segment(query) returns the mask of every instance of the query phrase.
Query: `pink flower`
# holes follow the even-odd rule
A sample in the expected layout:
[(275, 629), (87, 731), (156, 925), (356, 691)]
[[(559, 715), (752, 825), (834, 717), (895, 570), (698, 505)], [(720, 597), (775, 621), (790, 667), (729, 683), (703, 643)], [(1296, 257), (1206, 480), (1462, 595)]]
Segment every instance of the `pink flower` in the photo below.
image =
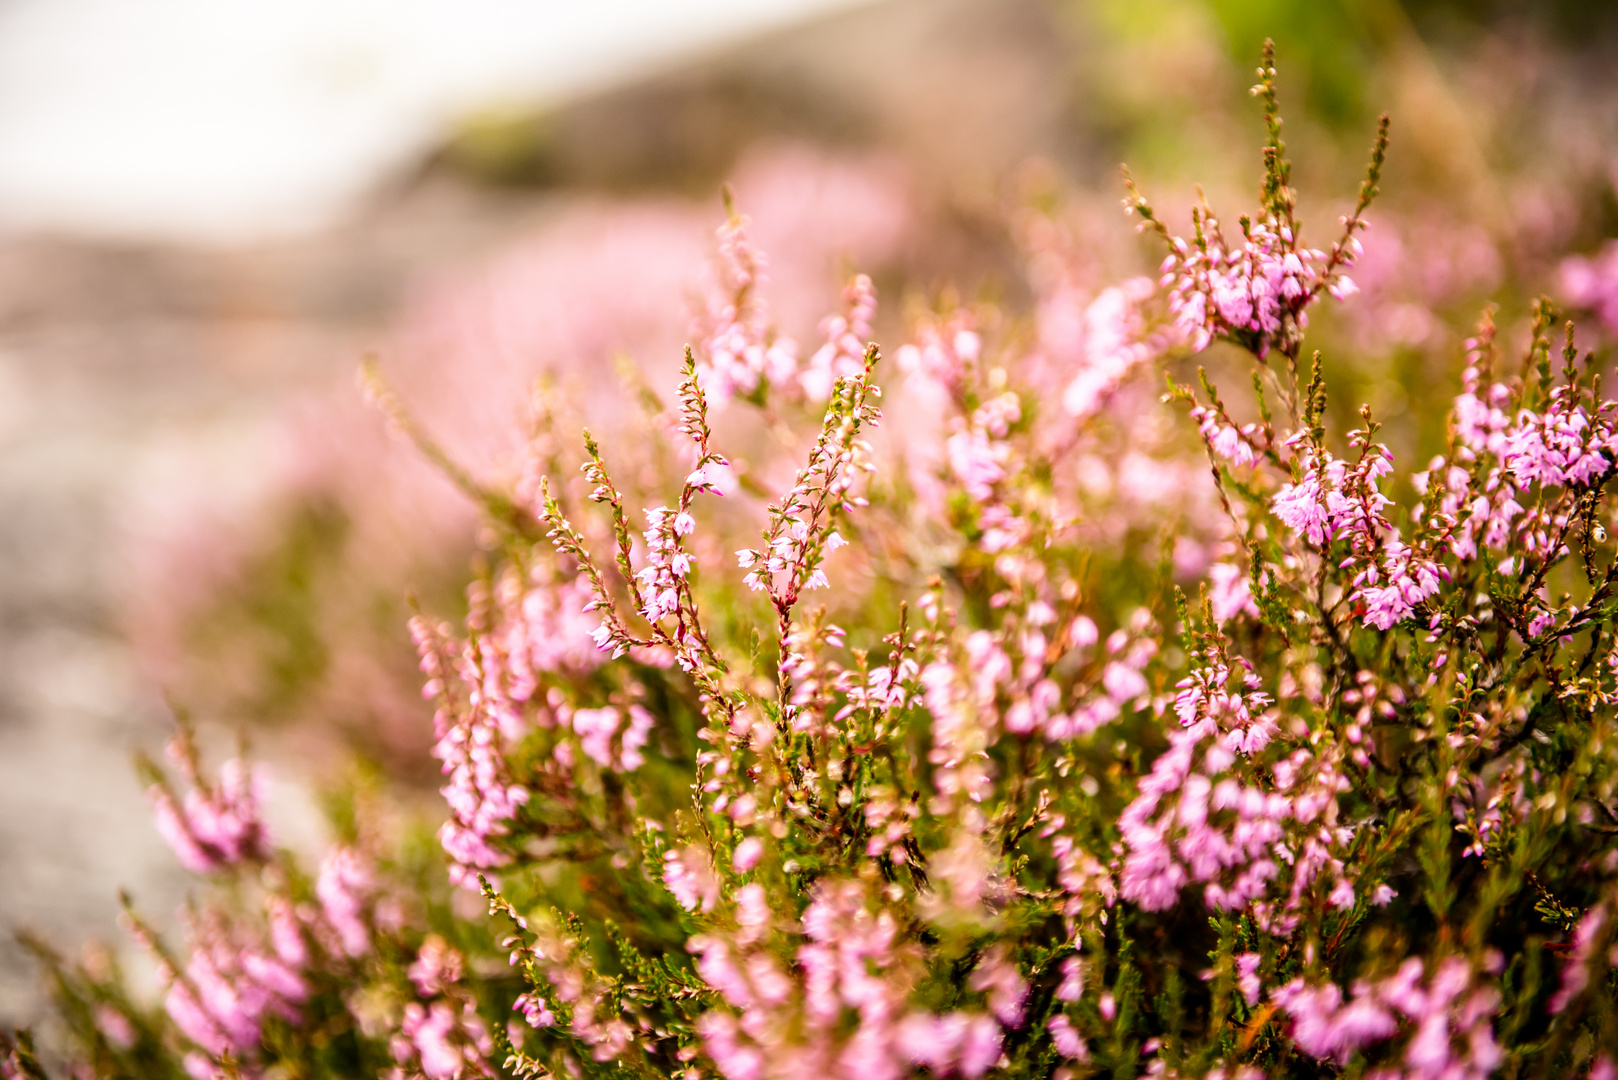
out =
[(1218, 409), (1202, 406), (1197, 406), (1191, 410), (1191, 417), (1197, 421), (1204, 440), (1214, 455), (1238, 467), (1251, 467), (1257, 459), (1252, 442), (1262, 434), (1259, 424), (1249, 424), (1237, 429)]
[(602, 766), (610, 768), (614, 764), (611, 742), (621, 719), (617, 710), (612, 708), (578, 709), (572, 712), (572, 725), (580, 740), (580, 744), (587, 756)]
[(797, 370), (796, 347), (791, 340), (776, 334), (761, 292), (765, 279), (766, 260), (749, 238), (750, 218), (736, 214), (717, 230), (717, 257), (711, 265), (705, 291), (705, 308), (696, 320), (698, 373), (716, 408), (734, 395), (751, 395), (763, 384), (778, 385), (788, 382)]
[(1318, 474), (1312, 470), (1306, 472), (1300, 481), (1284, 485), (1277, 493), (1272, 502), (1272, 510), (1281, 521), (1296, 533), (1304, 537), (1309, 543), (1318, 547), (1324, 544), (1329, 534), (1328, 520)]
[(1561, 288), (1571, 305), (1595, 311), (1610, 332), (1618, 333), (1618, 241), (1608, 240), (1594, 256), (1571, 256), (1563, 260), (1560, 266)]
[(450, 1042), (450, 1037), (455, 1028), (455, 1016), (447, 1002), (434, 1002), (428, 1010), (418, 1003), (412, 1003), (406, 1006), (402, 1029), (403, 1035), (411, 1040), (418, 1055), (423, 1074), (432, 1080), (443, 1080), (460, 1076), (465, 1066), (461, 1051)]
[(440, 994), (449, 986), (460, 981), (463, 961), (460, 954), (437, 935), (429, 935), (422, 944), (416, 959), (407, 971), (407, 975), (415, 985), (419, 994), (425, 998)]
[(1215, 620), (1222, 623), (1239, 616), (1257, 617), (1259, 613), (1252, 597), (1249, 577), (1239, 566), (1225, 562), (1215, 562), (1208, 567), (1209, 587), (1209, 598)]
[(746, 873), (756, 866), (762, 856), (764, 849), (762, 841), (757, 836), (748, 836), (738, 843), (734, 854), (733, 863), (735, 870), (739, 873)]
[(261, 806), (268, 788), (268, 773), (262, 765), (252, 767), (240, 759), (231, 759), (222, 764), (215, 784), (205, 784), (198, 774), (195, 750), (187, 733), (181, 732), (168, 745), (167, 754), (191, 785), (179, 803), (165, 783), (151, 785), (147, 792), (157, 828), (185, 867), (197, 873), (206, 873), (246, 862), (261, 861), (269, 856), (269, 837), (261, 817)]
[(513, 1011), (520, 1011), (529, 1025), (537, 1029), (553, 1026), (557, 1023), (555, 1015), (551, 1012), (543, 998), (531, 991), (518, 996), (513, 1005)]
[(1256, 1005), (1262, 993), (1262, 985), (1257, 970), (1261, 960), (1260, 955), (1255, 953), (1243, 953), (1235, 957), (1236, 972), (1238, 985), (1249, 1006)]
[[(1561, 986), (1550, 1000), (1549, 1011), (1554, 1014), (1563, 1012), (1571, 1001), (1586, 990), (1589, 984), (1592, 964), (1596, 959), (1594, 946), (1610, 916), (1607, 903), (1601, 903), (1592, 906), (1579, 921), (1573, 936), (1571, 955), (1563, 968)], [(1617, 965), (1609, 956), (1609, 964)], [(1618, 953), (1618, 946), (1613, 951)]]
[(344, 847), (332, 847), (323, 857), (316, 883), (316, 892), (328, 923), (336, 932), (345, 952), (352, 957), (362, 956), (369, 948), (371, 941), (370, 929), (364, 917), (367, 900), (376, 883), (366, 860), (355, 849)]
[[(1356, 291), (1352, 282), (1335, 270), (1327, 271), (1327, 253), (1298, 246), (1289, 228), (1274, 219), (1256, 222), (1242, 221), (1241, 243), (1227, 242), (1217, 220), (1200, 210), (1195, 217), (1199, 236), (1194, 244), (1176, 237), (1161, 268), (1160, 285), (1169, 291), (1170, 305), (1178, 331), (1189, 348), (1200, 351), (1217, 338), (1231, 339), (1263, 356), (1283, 338), (1307, 326), (1307, 307), (1323, 290), (1342, 300)], [(1351, 237), (1334, 255), (1339, 268), (1350, 265), (1359, 252), (1359, 243)]]
[(863, 371), (866, 345), (873, 335), (871, 324), (876, 312), (875, 290), (869, 277), (858, 273), (851, 280), (842, 295), (842, 311), (823, 320), (820, 328), (827, 341), (813, 355), (799, 377), (805, 394), (812, 401), (826, 401), (838, 379), (859, 374)]
[(663, 882), (683, 908), (689, 911), (711, 911), (719, 899), (719, 883), (713, 872), (706, 852), (694, 846), (687, 846), (681, 850), (666, 852)]
[(1070, 1060), (1085, 1061), (1089, 1058), (1088, 1048), (1079, 1034), (1074, 1028), (1070, 1019), (1064, 1014), (1058, 1014), (1050, 1018), (1048, 1027), (1052, 1035), (1052, 1042), (1059, 1054)]
[(1072, 418), (1083, 419), (1096, 414), (1134, 370), (1151, 361), (1160, 350), (1149, 337), (1140, 307), (1156, 290), (1149, 278), (1133, 278), (1119, 286), (1105, 289), (1090, 302), (1076, 283), (1066, 281), (1044, 290), (1038, 301), (1039, 345), (1045, 361), (1062, 370), (1076, 372), (1062, 391), (1062, 407)]

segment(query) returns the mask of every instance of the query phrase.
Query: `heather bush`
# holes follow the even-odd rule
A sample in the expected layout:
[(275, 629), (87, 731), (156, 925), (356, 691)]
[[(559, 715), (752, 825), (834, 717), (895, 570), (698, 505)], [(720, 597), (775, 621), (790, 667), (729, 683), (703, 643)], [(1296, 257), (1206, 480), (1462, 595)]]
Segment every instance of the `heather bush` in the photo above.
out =
[[(355, 384), (348, 357), (339, 357), (335, 384), (313, 387), (282, 404), (255, 434), (254, 469), (193, 447), (174, 464), (170, 480), (131, 509), (119, 542), (134, 572), (121, 598), (121, 616), (144, 670), (214, 725), (293, 728), (303, 755), (320, 757), (319, 745), (356, 746), (399, 776), (431, 780), (414, 653), (407, 630), (407, 588), (436, 610), (454, 610), (466, 584), (478, 512), (431, 464), (395, 441)], [(618, 386), (600, 373), (635, 356), (649, 361), (646, 378), (659, 389), (672, 390), (674, 365), (659, 363), (687, 341), (713, 207), (667, 196), (607, 197), (597, 194), (551, 197), (538, 223), (519, 223), (488, 265), (444, 271), (410, 289), (379, 345), (391, 384), (457, 463), (492, 484), (507, 482), (520, 468), (528, 388), (543, 375), (607, 439), (617, 438)], [(845, 260), (889, 276), (919, 217), (904, 171), (876, 153), (838, 155), (790, 145), (759, 149), (738, 162), (733, 180), (772, 256), (771, 300), (783, 326), (808, 334), (838, 291), (836, 267)]]
[[(1596, 362), (1542, 302), (1515, 351), (1485, 315), (1469, 338), (1440, 456), (1396, 461), (1372, 413), (1335, 400), (1306, 334), (1316, 306), (1347, 299), (1388, 139), (1384, 120), (1357, 203), (1320, 247), (1309, 246), (1295, 203), (1268, 51), (1256, 87), (1267, 127), (1258, 207), (1232, 221), (1201, 205), (1181, 238), (1132, 185), (1126, 205), (1167, 249), (1160, 276), (1089, 290), (1057, 223), (1025, 222), (1036, 296), (1030, 320), (946, 295), (911, 314), (909, 342), (887, 356), (870, 341), (876, 290), (855, 274), (814, 342), (795, 345), (772, 320), (765, 260), (736, 209), (720, 229), (701, 318), (672, 402), (636, 384), (639, 439), (575, 439), (570, 402), (540, 391), (521, 481), (502, 490), (446, 465), (486, 514), (490, 539), (459, 628), (423, 611), (413, 621), (448, 805), (434, 849), (371, 795), (351, 801), (314, 872), (274, 846), (262, 822), (259, 774), (238, 757), (209, 776), (184, 730), (150, 786), (156, 821), (184, 864), (213, 881), (176, 948), (130, 910), (130, 932), (156, 960), (162, 1004), (142, 1005), (106, 962), (51, 962), (72, 1074), (91, 1076), (413, 1076), (956, 1077), (1614, 1077), (1617, 866), (1613, 700), (1618, 700), (1618, 561), (1604, 489), (1618, 459), (1618, 405), (1602, 399)], [(1217, 342), (1248, 357), (1247, 384), (1220, 389), (1196, 364)], [(444, 456), (374, 369), (372, 396), (433, 457)], [(0, 1075), (38, 1075), (29, 1042), (17, 1036)]]

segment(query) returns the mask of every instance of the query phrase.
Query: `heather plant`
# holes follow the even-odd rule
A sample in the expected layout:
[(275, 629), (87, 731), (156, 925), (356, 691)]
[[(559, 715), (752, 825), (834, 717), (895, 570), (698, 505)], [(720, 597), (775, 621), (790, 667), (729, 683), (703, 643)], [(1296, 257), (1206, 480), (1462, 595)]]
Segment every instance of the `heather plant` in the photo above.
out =
[[(414, 653), (407, 631), (406, 586), (436, 610), (454, 610), (467, 581), (478, 510), (409, 446), (396, 443), (344, 368), (335, 385), (311, 387), (281, 405), (255, 435), (254, 469), (190, 447), (159, 490), (142, 490), (118, 541), (133, 567), (120, 612), (143, 668), (172, 694), (215, 723), (290, 729), (303, 748), (356, 746), (397, 774), (430, 781)], [(539, 222), (519, 227), (485, 265), (436, 274), (409, 290), (379, 346), (392, 385), (460, 466), (497, 485), (515, 477), (525, 437), (524, 400), (535, 379), (548, 376), (604, 438), (616, 437), (621, 401), (610, 373), (617, 364), (674, 356), (707, 310), (698, 286), (713, 209), (671, 196), (551, 196)], [(838, 290), (836, 267), (847, 259), (878, 275), (891, 275), (919, 217), (903, 171), (877, 153), (838, 155), (789, 144), (752, 152), (735, 166), (735, 189), (760, 221), (757, 236), (772, 253), (770, 302), (785, 336), (810, 334)], [(648, 382), (672, 390), (674, 365), (647, 362)]]
[[(1159, 275), (1088, 292), (1057, 224), (1025, 223), (1036, 295), (1031, 321), (946, 296), (912, 313), (910, 339), (888, 359), (869, 339), (877, 293), (856, 273), (812, 346), (795, 347), (770, 314), (767, 263), (736, 208), (720, 230), (700, 320), (671, 403), (638, 384), (641, 439), (571, 438), (568, 401), (541, 391), (521, 482), (504, 491), (452, 472), (487, 515), (491, 542), (458, 627), (423, 610), (413, 621), (449, 810), (436, 836), (449, 873), (363, 801), (312, 874), (271, 843), (253, 768), (235, 759), (209, 779), (184, 731), (170, 752), (182, 784), (153, 775), (158, 824), (185, 865), (218, 881), (177, 951), (131, 912), (131, 933), (156, 958), (163, 1006), (144, 1008), (96, 966), (53, 965), (78, 1075), (674, 1076), (756, 1080), (805, 1077), (1614, 1077), (1618, 1029), (1614, 703), (1618, 698), (1618, 563), (1605, 487), (1618, 461), (1618, 404), (1602, 399), (1597, 362), (1541, 302), (1517, 352), (1504, 347), (1488, 314), (1469, 339), (1442, 455), (1424, 463), (1395, 461), (1369, 408), (1347, 422), (1306, 339), (1312, 310), (1347, 298), (1388, 142), (1384, 119), (1357, 202), (1322, 247), (1308, 246), (1291, 180), (1268, 50), (1255, 87), (1267, 128), (1258, 207), (1233, 221), (1200, 204), (1181, 238), (1131, 183), (1127, 207), (1167, 250)], [(1250, 391), (1221, 390), (1195, 360), (1217, 342), (1250, 358)], [(373, 370), (372, 394), (431, 455), (442, 456)], [(38, 1075), (30, 1043), (16, 1038), (0, 1075)], [(901, 373), (886, 417), (881, 380)]]

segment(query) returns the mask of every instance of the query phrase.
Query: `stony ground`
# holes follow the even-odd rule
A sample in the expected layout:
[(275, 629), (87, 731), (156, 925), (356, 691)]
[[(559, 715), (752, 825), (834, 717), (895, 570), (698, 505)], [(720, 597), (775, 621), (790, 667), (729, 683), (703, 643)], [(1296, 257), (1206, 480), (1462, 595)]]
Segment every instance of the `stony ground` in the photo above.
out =
[[(142, 677), (121, 634), (121, 597), (137, 584), (119, 542), (191, 454), (239, 461), (242, 485), (251, 491), (254, 445), (263, 428), (291, 396), (351, 372), (414, 276), (491, 252), (526, 219), (544, 212), (545, 198), (503, 196), (443, 178), (419, 183), (334, 234), (247, 251), (124, 249), (61, 240), (15, 239), (0, 244), (0, 915), (0, 925), (36, 927), (58, 940), (113, 933), (116, 889), (128, 885), (148, 911), (167, 913), (179, 897), (183, 881), (148, 824), (130, 758), (136, 747), (156, 752), (171, 721), (160, 691)], [(32, 998), (32, 968), (8, 936), (0, 939), (0, 1015), (14, 1013)], [(296, 791), (279, 793), (283, 814), (299, 814)]]

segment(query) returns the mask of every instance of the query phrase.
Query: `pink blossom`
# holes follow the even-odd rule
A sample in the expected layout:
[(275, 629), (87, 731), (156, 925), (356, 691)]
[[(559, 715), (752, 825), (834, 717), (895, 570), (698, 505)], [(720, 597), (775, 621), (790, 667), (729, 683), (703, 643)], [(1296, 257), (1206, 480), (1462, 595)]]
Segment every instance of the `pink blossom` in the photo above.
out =
[(1191, 417), (1198, 422), (1200, 432), (1205, 442), (1214, 455), (1238, 467), (1251, 467), (1257, 459), (1254, 449), (1254, 441), (1263, 434), (1261, 427), (1255, 423), (1237, 427), (1223, 414), (1222, 410), (1198, 405), (1191, 410)]
[(863, 371), (866, 346), (873, 336), (872, 323), (876, 310), (875, 291), (869, 276), (857, 273), (842, 292), (842, 311), (823, 320), (820, 328), (827, 341), (812, 356), (799, 377), (804, 392), (810, 401), (822, 402), (829, 398), (833, 386), (838, 379), (857, 375)]
[(1272, 510), (1285, 525), (1317, 547), (1324, 545), (1329, 534), (1328, 520), (1319, 475), (1313, 470), (1306, 472), (1299, 482), (1284, 485), (1277, 493), (1272, 502)]
[(990, 1009), (1004, 1027), (1015, 1028), (1022, 1023), (1023, 1003), (1028, 991), (1028, 985), (1009, 958), (1004, 946), (997, 946), (987, 953), (973, 972), (968, 982), (970, 989), (987, 993)]
[(1081, 419), (1094, 415), (1132, 372), (1155, 357), (1160, 349), (1150, 340), (1140, 307), (1156, 290), (1149, 278), (1133, 278), (1118, 286), (1107, 288), (1087, 303), (1082, 290), (1074, 282), (1047, 289), (1040, 298), (1038, 310), (1039, 345), (1046, 362), (1075, 373), (1062, 391), (1062, 406), (1070, 416)]
[(1437, 594), (1442, 584), (1441, 570), (1432, 560), (1419, 556), (1396, 538), (1386, 543), (1380, 569), (1369, 568), (1356, 577), (1355, 584), (1359, 586), (1355, 596), (1365, 604), (1365, 623), (1384, 631), (1411, 616), (1418, 606)]
[(260, 809), (268, 788), (268, 775), (263, 765), (251, 766), (236, 757), (224, 762), (213, 785), (206, 784), (198, 774), (194, 748), (184, 731), (168, 744), (167, 755), (180, 769), (191, 786), (178, 802), (166, 784), (154, 784), (147, 790), (157, 828), (186, 868), (202, 874), (245, 862), (267, 859), (270, 846)]
[(1571, 256), (1563, 260), (1559, 268), (1562, 291), (1572, 305), (1594, 311), (1610, 332), (1618, 333), (1618, 241), (1609, 241), (1593, 256)]
[[(474, 636), (455, 655), (446, 630), (418, 617), (410, 622), (429, 688), (440, 700), (434, 719), (434, 753), (449, 781), (440, 789), (452, 814), (439, 830), (439, 839), (452, 860), (451, 878), (467, 888), (476, 888), (476, 870), (504, 866), (511, 857), (493, 844), (509, 830), (506, 824), (528, 800), (527, 788), (510, 782), (501, 750), (514, 708), (492, 670), (498, 659), (487, 651), (482, 638)], [(464, 707), (453, 696), (452, 689), (456, 684), (469, 689), (469, 699)]]
[(764, 850), (762, 841), (757, 836), (748, 836), (738, 843), (734, 853), (733, 864), (738, 873), (746, 873), (756, 866), (762, 856)]
[(1252, 597), (1249, 577), (1240, 566), (1226, 562), (1215, 562), (1208, 567), (1209, 587), (1209, 598), (1215, 620), (1224, 623), (1239, 616), (1257, 617), (1259, 613)]
[(750, 396), (763, 385), (782, 385), (794, 377), (798, 364), (794, 342), (775, 333), (762, 294), (767, 262), (749, 236), (750, 218), (735, 214), (717, 231), (717, 255), (705, 284), (705, 307), (695, 321), (699, 375), (716, 408), (733, 395)]
[(1256, 1005), (1262, 993), (1262, 984), (1257, 970), (1262, 958), (1257, 953), (1243, 953), (1234, 957), (1238, 986), (1249, 1005)]
[[(1216, 219), (1202, 211), (1197, 213), (1198, 238), (1193, 244), (1176, 237), (1161, 268), (1160, 285), (1168, 291), (1176, 326), (1188, 346), (1199, 352), (1218, 337), (1234, 340), (1264, 356), (1276, 342), (1300, 332), (1307, 324), (1306, 309), (1322, 290), (1341, 300), (1354, 292), (1354, 284), (1334, 269), (1327, 276), (1327, 253), (1297, 245), (1289, 227), (1273, 219), (1251, 223), (1244, 218), (1240, 242), (1227, 242)], [(1352, 237), (1335, 255), (1338, 268), (1351, 264), (1361, 248)]]
[(439, 935), (429, 935), (422, 944), (416, 959), (406, 972), (415, 985), (419, 994), (425, 998), (444, 992), (445, 988), (459, 981), (461, 977), (463, 961), (459, 952), (452, 948)]
[(344, 950), (350, 957), (362, 956), (371, 946), (371, 932), (364, 916), (368, 898), (375, 887), (375, 880), (369, 865), (363, 856), (353, 848), (336, 846), (328, 850), (322, 860), (316, 883), (316, 892), (327, 922), (336, 932)]
[[(1563, 967), (1561, 985), (1548, 1004), (1552, 1014), (1564, 1012), (1570, 1002), (1584, 992), (1589, 985), (1592, 968), (1598, 961), (1596, 946), (1610, 917), (1609, 904), (1600, 903), (1592, 906), (1579, 921), (1573, 936), (1571, 956)], [(1618, 945), (1614, 945), (1607, 959), (1609, 966), (1618, 966)]]
[(693, 845), (666, 853), (663, 874), (663, 882), (683, 908), (689, 911), (711, 911), (719, 898), (719, 883), (713, 872), (707, 853)]
[[(167, 984), (163, 1008), (184, 1036), (216, 1059), (225, 1055), (250, 1056), (258, 1052), (264, 1020), (273, 1016), (293, 1022), (299, 1015), (298, 1008), (311, 993), (302, 972), (265, 951), (244, 926), (230, 925), (218, 911), (208, 910), (192, 920), (187, 933), (188, 952), (183, 973), (175, 973), (164, 959), (159, 962), (159, 975)], [(136, 936), (145, 942), (143, 931)]]
[(1460, 1080), (1485, 1080), (1504, 1059), (1492, 1036), (1491, 1021), (1499, 997), (1491, 988), (1475, 987), (1467, 961), (1453, 956), (1432, 967), (1424, 986), (1422, 959), (1411, 957), (1393, 975), (1375, 984), (1356, 984), (1354, 997), (1346, 1002), (1336, 985), (1309, 986), (1301, 977), (1274, 992), (1271, 997), (1293, 1018), (1293, 1041), (1308, 1054), (1346, 1064), (1355, 1051), (1392, 1036), (1398, 1029), (1397, 1016), (1402, 1016), (1415, 1027), (1404, 1053), (1405, 1063), (1419, 1076), (1453, 1076)]
[(395, 1043), (394, 1056), (402, 1063), (414, 1057), (422, 1074), (430, 1080), (451, 1080), (467, 1075), (492, 1078), (495, 1074), (485, 1059), (493, 1052), (493, 1044), (469, 1000), (458, 1010), (447, 1000), (439, 999), (426, 1006), (416, 1002), (406, 1005), (400, 1030), (402, 1038)]
[(611, 742), (621, 720), (619, 712), (612, 708), (596, 709), (578, 709), (573, 711), (571, 720), (573, 728), (580, 738), (580, 744), (587, 756), (602, 766), (611, 767), (614, 763)]
[(518, 996), (513, 1005), (513, 1010), (521, 1012), (526, 1022), (532, 1027), (537, 1029), (553, 1026), (557, 1022), (555, 1016), (548, 1007), (544, 998), (531, 991)]

